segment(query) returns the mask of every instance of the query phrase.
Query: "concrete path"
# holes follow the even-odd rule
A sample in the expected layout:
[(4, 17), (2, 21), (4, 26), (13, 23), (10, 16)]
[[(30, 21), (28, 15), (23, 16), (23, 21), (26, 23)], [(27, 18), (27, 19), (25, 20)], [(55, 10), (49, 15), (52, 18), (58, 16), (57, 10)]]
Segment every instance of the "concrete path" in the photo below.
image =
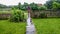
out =
[(32, 25), (26, 27), (26, 34), (35, 34), (35, 27), (32, 23)]
[(31, 18), (29, 17), (28, 16), (27, 23), (26, 30), (26, 34), (35, 34), (35, 27), (33, 23), (32, 22)]

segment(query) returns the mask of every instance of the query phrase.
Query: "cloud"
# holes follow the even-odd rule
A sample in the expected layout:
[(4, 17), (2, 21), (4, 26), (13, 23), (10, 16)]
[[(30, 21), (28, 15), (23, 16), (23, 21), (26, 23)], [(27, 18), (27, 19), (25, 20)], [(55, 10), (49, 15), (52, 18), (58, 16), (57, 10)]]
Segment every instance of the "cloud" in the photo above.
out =
[(9, 5), (16, 5), (20, 2), (22, 4), (25, 2), (30, 3), (34, 2), (35, 3), (40, 3), (44, 4), (47, 0), (0, 0), (1, 5), (2, 4)]

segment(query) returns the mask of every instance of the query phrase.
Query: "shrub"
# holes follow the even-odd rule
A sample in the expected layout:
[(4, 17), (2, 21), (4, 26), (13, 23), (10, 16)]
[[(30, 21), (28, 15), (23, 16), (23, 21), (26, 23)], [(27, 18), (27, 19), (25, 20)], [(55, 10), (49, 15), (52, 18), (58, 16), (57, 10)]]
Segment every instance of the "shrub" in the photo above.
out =
[(13, 11), (12, 9), (12, 15), (11, 13), (10, 21), (17, 22), (21, 21), (25, 21), (27, 19), (23, 18), (25, 17), (24, 12), (25, 11), (19, 10), (14, 9)]

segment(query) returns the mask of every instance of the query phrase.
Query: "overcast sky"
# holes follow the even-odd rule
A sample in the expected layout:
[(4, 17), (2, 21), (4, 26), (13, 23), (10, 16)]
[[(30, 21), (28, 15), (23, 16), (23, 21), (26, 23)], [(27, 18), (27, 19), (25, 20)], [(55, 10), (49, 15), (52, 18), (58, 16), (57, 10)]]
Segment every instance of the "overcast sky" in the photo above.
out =
[(39, 3), (43, 4), (48, 0), (0, 0), (0, 4), (9, 5), (16, 5), (20, 2), (22, 4), (25, 2), (30, 4), (30, 3), (34, 2), (35, 3)]

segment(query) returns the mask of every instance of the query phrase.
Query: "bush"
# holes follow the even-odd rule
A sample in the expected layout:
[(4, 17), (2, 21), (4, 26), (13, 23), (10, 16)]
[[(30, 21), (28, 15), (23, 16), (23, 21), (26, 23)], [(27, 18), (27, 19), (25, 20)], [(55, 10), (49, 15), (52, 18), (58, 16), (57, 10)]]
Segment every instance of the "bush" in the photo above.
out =
[(13, 11), (12, 9), (12, 15), (11, 13), (10, 21), (17, 22), (21, 21), (25, 21), (27, 19), (23, 18), (26, 17), (24, 15), (24, 11), (20, 10), (18, 10), (14, 9)]

